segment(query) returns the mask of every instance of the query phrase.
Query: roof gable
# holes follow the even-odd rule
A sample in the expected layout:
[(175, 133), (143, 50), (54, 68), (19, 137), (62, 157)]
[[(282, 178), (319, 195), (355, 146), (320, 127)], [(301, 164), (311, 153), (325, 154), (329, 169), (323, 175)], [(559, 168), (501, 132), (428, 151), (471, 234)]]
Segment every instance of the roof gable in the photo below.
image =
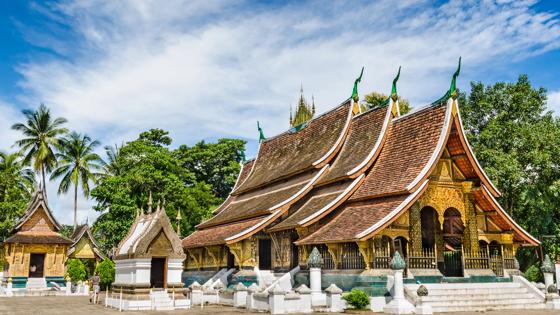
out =
[(18, 222), (14, 228), (14, 232), (22, 230), (37, 230), (44, 231), (47, 229), (53, 232), (57, 232), (60, 231), (61, 227), (54, 217), (49, 207), (42, 189), (40, 189), (35, 192), (29, 205), (23, 217)]
[[(186, 258), (182, 249), (181, 240), (178, 235), (174, 231), (164, 208), (158, 208), (158, 210), (154, 213), (140, 215), (134, 222), (129, 231), (126, 237), (122, 240), (117, 249), (116, 260), (136, 258), (148, 258), (153, 256), (152, 246), (156, 240), (159, 247), (165, 245), (165, 256), (171, 258)], [(161, 240), (161, 233), (163, 233), (168, 241), (167, 243)]]

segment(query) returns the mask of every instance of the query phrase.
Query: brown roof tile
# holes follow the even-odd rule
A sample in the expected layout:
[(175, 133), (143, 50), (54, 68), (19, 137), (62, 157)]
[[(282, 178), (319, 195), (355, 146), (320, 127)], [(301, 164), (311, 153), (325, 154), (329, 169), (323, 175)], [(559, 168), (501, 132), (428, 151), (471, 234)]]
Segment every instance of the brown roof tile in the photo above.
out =
[(271, 182), (315, 167), (314, 163), (326, 155), (331, 149), (337, 145), (338, 141), (345, 131), (350, 113), (350, 103), (346, 103), (310, 121), (306, 127), (297, 132), (289, 131), (267, 140), (261, 143), (254, 167), (247, 180), (232, 193), (237, 194)]
[(430, 106), (419, 111), (394, 120), (388, 131), (387, 139), (379, 157), (362, 185), (349, 200), (354, 200), (407, 192), (406, 187), (413, 182), (427, 164), (436, 148), (444, 123), (447, 105), (443, 104)]
[(5, 243), (9, 243), (32, 244), (72, 244), (72, 241), (65, 237), (57, 233), (47, 234), (33, 234), (17, 233), (5, 240)]
[(297, 226), (299, 221), (306, 218), (327, 205), (343, 192), (341, 191), (336, 191), (311, 197), (311, 198), (292, 214), (287, 218), (278, 224), (269, 229), (272, 231), (278, 231), (293, 228)]
[(181, 241), (184, 248), (189, 248), (223, 244), (225, 243), (225, 239), (234, 235), (250, 227), (255, 225), (265, 218), (263, 217), (259, 217), (248, 220), (236, 222), (234, 223), (216, 226), (205, 229), (201, 229), (196, 231)]
[[(346, 138), (343, 147), (326, 175), (320, 180), (319, 184), (333, 181), (347, 176), (346, 174), (352, 170), (365, 160), (371, 152), (381, 135), (381, 131), (387, 115), (388, 108), (380, 108), (367, 112), (353, 118)], [(380, 145), (377, 150), (381, 149)]]
[(235, 196), (235, 199), (228, 203), (225, 208), (212, 218), (200, 224), (198, 227), (202, 228), (242, 219), (263, 215), (270, 214), (270, 208), (286, 200), (298, 192), (305, 187), (317, 172), (311, 172), (303, 176), (294, 177), (284, 182), (275, 184), (263, 189), (244, 194), (240, 196)]
[(323, 226), (313, 233), (301, 240), (296, 242), (298, 245), (323, 243), (330, 242), (334, 242), (353, 241), (357, 239), (356, 235), (366, 230), (381, 220), (402, 203), (409, 195), (401, 195), (399, 196), (380, 198), (370, 201), (365, 205), (346, 205), (336, 216)]

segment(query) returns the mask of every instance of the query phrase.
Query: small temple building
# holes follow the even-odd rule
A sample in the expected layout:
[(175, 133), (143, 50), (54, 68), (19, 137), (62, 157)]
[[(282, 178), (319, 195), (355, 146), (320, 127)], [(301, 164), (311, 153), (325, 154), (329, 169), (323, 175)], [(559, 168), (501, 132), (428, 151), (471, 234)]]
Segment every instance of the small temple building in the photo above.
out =
[[(170, 307), (186, 307), (187, 303), (183, 294), (185, 289), (181, 279), (185, 254), (181, 245), (181, 240), (174, 230), (164, 208), (158, 205), (156, 211), (152, 213), (151, 194), (147, 213), (139, 212), (127, 235), (119, 244), (114, 258), (115, 264), (115, 281), (112, 286), (113, 292), (123, 292), (123, 302), (122, 307), (126, 310), (132, 310), (151, 309), (153, 298), (160, 300), (157, 305)], [(120, 301), (112, 299), (108, 303), (118, 308)], [(173, 294), (173, 304), (171, 301), (168, 292)]]
[(49, 287), (55, 282), (63, 285), (65, 273), (65, 264), (67, 257), (67, 251), (72, 241), (60, 234), (61, 227), (53, 215), (49, 207), (43, 190), (39, 188), (34, 194), (30, 203), (23, 217), (16, 223), (12, 235), (4, 241), (4, 256), (6, 268), (4, 272), (4, 278), (12, 278), (14, 288), (42, 288)]
[(305, 269), (309, 254), (314, 247), (318, 248), (325, 263), (324, 273), (384, 276), (389, 274), (391, 258), (397, 250), (407, 263), (406, 277), (438, 282), (445, 277), (473, 277), (500, 278), (519, 268), (514, 256), (519, 246), (535, 246), (540, 243), (513, 220), (496, 200), (501, 194), (485, 173), (469, 144), (462, 124), (456, 84), (459, 68), (454, 75), (449, 90), (438, 100), (404, 115), (400, 114), (396, 87), (397, 77), (393, 82), (392, 93), (384, 103), (374, 107), (360, 106), (357, 90), (361, 77), (357, 79), (351, 97), (321, 115), (314, 116), (314, 105), (311, 109), (302, 97), (288, 131), (261, 141), (256, 157), (244, 164), (232, 192), (221, 206), (214, 211), (212, 218), (198, 225), (195, 232), (183, 239), (182, 244), (188, 256), (185, 265), (186, 272), (229, 268), (286, 271), (299, 266)]
[(73, 259), (81, 259), (89, 270), (89, 274), (93, 274), (94, 271), (97, 264), (107, 258), (101, 249), (92, 233), (91, 229), (87, 223), (77, 227), (71, 236), (72, 243), (69, 248), (67, 254), (68, 258)]

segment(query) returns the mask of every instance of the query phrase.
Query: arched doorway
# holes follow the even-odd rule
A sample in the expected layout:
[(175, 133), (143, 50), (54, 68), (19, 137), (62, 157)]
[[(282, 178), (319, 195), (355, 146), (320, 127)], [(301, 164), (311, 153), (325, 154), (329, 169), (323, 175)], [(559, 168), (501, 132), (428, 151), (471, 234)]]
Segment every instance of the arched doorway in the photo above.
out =
[(421, 211), (421, 220), (422, 242), (422, 247), (424, 250), (429, 249), (434, 249), (436, 244), (436, 234), (439, 229), (439, 223), (437, 217), (437, 213), (435, 209), (431, 207), (424, 207)]
[(443, 233), (443, 255), (444, 261), (442, 273), (448, 277), (459, 277), (463, 276), (462, 255), (462, 243), (464, 228), (465, 228), (459, 211), (453, 208), (449, 208), (444, 212)]

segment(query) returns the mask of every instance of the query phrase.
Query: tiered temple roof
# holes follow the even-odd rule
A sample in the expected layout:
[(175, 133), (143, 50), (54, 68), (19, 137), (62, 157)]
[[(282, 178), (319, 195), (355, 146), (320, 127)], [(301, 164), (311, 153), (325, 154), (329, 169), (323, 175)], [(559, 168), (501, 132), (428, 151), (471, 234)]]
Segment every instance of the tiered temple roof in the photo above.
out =
[(79, 245), (80, 247), (80, 241), (84, 240), (82, 241), (90, 247), (95, 257), (77, 257), (80, 258), (96, 258), (101, 260), (106, 258), (92, 233), (92, 231), (87, 223), (77, 227), (71, 236), (71, 239), (73, 242), (70, 247), (67, 254), (68, 256), (72, 256), (76, 254), (76, 252), (80, 250)]
[(40, 189), (35, 192), (29, 205), (24, 215), (16, 224), (11, 236), (5, 240), (5, 243), (36, 244), (70, 244), (73, 242), (59, 233), (61, 227), (53, 215), (49, 207), (42, 189)]
[(183, 247), (189, 248), (232, 243), (248, 237), (260, 231), (273, 232), (318, 224), (312, 233), (298, 240), (297, 245), (355, 241), (367, 239), (389, 225), (408, 209), (426, 190), (432, 173), (445, 150), (450, 155), (464, 177), (477, 185), (474, 194), (476, 205), (481, 211), (489, 211), (493, 220), (505, 230), (513, 230), (515, 240), (534, 245), (539, 243), (512, 220), (495, 200), (501, 194), (492, 184), (474, 156), (464, 134), (457, 100), (448, 93), (445, 98), (403, 116), (399, 115), (397, 97), (392, 98), (383, 106), (353, 114), (354, 100), (350, 99), (334, 109), (310, 121), (303, 128), (286, 132), (261, 143), (256, 159), (246, 163), (231, 194), (221, 207), (216, 210), (214, 217), (198, 226), (195, 232), (183, 240)]

